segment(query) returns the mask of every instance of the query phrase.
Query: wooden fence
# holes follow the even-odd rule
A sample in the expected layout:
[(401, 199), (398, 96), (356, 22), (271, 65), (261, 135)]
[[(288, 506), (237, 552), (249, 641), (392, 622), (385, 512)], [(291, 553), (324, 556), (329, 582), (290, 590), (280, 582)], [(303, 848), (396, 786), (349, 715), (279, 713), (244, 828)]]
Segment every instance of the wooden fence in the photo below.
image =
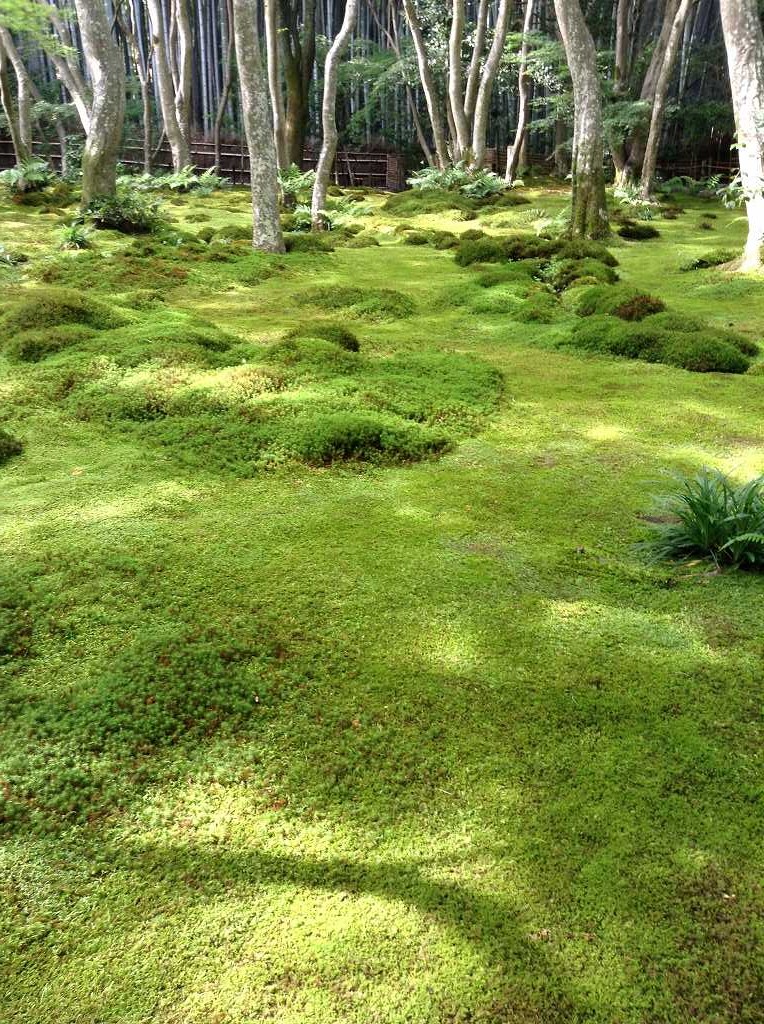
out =
[[(336, 184), (348, 187), (364, 187), (392, 191), (403, 191), (406, 186), (406, 173), (403, 159), (398, 153), (368, 152), (347, 150), (339, 152), (335, 161), (333, 179)], [(231, 180), (234, 185), (248, 185), (250, 180), (248, 154), (239, 146), (227, 144), (221, 146), (220, 173)], [(197, 168), (204, 170), (215, 166), (215, 152), (212, 143), (194, 142), (191, 148), (191, 162)], [(141, 146), (129, 143), (123, 147), (121, 161), (125, 167), (137, 172), (143, 169), (143, 151)], [(151, 163), (155, 170), (172, 170), (172, 162), (169, 146), (162, 146)], [(15, 162), (11, 141), (0, 139), (0, 169), (13, 166)], [(306, 150), (303, 155), (302, 170), (315, 169), (319, 154)], [(55, 166), (60, 165), (60, 148), (57, 142), (51, 144), (45, 151)], [(43, 152), (42, 146), (35, 143), (35, 151)]]

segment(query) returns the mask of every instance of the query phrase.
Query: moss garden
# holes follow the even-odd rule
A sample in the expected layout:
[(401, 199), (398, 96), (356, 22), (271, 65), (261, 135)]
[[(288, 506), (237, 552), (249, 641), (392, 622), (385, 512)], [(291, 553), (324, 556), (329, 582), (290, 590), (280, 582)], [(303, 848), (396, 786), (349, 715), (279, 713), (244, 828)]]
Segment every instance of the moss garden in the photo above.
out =
[(623, 217), (604, 242), (569, 242), (559, 228), (570, 190), (541, 181), (482, 204), (441, 190), (335, 195), (348, 215), (336, 230), (312, 236), (288, 213), (285, 255), (252, 252), (250, 195), (240, 188), (174, 197), (149, 235), (93, 230), (77, 248), (61, 249), (61, 230), (77, 215), (76, 196), (61, 190), (35, 205), (0, 200), (0, 677), (0, 1019), (25, 1024), (241, 1024), (404, 1024), (756, 1024), (764, 1013), (761, 681), (764, 631), (762, 579), (719, 538), (714, 557), (649, 558), (644, 542), (682, 517), (659, 499), (709, 466), (745, 483), (764, 471), (764, 280), (728, 272), (746, 237), (740, 213), (690, 193), (648, 223)]

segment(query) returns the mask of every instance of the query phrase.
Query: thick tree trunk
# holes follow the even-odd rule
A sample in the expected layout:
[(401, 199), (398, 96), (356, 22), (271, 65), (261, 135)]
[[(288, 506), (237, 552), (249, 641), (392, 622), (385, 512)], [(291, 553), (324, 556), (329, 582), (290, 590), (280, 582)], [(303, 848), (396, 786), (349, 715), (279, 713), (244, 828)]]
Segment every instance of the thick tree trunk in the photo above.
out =
[[(281, 53), (286, 91), (285, 129), (287, 162), (301, 167), (304, 150), (309, 110), (309, 96), (315, 61), (316, 39), (316, 0), (280, 0), (281, 16)], [(300, 31), (300, 14), (302, 14), (302, 31)]]
[(279, 218), (277, 161), (272, 128), (270, 102), (266, 77), (262, 64), (258, 37), (256, 12), (251, 0), (233, 0), (233, 27), (245, 132), (249, 154), (253, 216), (253, 248), (265, 252), (279, 253), (285, 251)]
[(735, 118), (742, 185), (744, 190), (748, 220), (748, 236), (740, 269), (744, 271), (761, 271), (764, 240), (764, 108), (764, 34), (758, 10), (757, 0), (721, 0), (722, 25), (727, 53)]
[(524, 142), (527, 136), (531, 84), (531, 80), (527, 73), (528, 43), (528, 35), (531, 28), (534, 5), (534, 0), (526, 0), (526, 5), (523, 26), (523, 33), (518, 70), (518, 86), (519, 94), (518, 121), (513, 142), (508, 148), (505, 181), (511, 185), (517, 173)]
[(468, 157), (471, 143), (469, 129), (464, 105), (462, 57), (461, 53), (464, 33), (465, 11), (464, 0), (452, 0), (452, 19), (448, 50), (448, 95), (455, 131), (452, 143), (454, 161), (458, 162)]
[(420, 76), (431, 125), (438, 166), (443, 169), (449, 165), (449, 158), (444, 127), (443, 115), (438, 98), (434, 76), (428, 58), (421, 25), (414, 5), (413, 0), (403, 0), (404, 11), (411, 35), (417, 59)]
[(277, 0), (264, 0), (264, 13), (269, 91), (271, 103), (274, 137), (279, 166), (282, 169), (288, 166), (284, 120), (284, 105), (280, 79), (278, 38), (279, 26), (279, 13)]
[(481, 77), (480, 73), (481, 61), (485, 46), (489, 8), (488, 0), (480, 0), (472, 55), (468, 72), (464, 106), (467, 119), (469, 124), (473, 123), (475, 114), (475, 107), (477, 100)]
[(358, 10), (358, 0), (346, 0), (345, 12), (342, 25), (327, 55), (324, 70), (324, 86), (322, 106), (322, 119), (323, 137), (312, 197), (311, 216), (313, 230), (320, 230), (325, 226), (322, 222), (322, 215), (326, 205), (326, 199), (330, 176), (337, 150), (338, 134), (336, 115), (337, 80), (340, 61), (348, 46), (356, 22)]
[(665, 117), (665, 109), (668, 92), (686, 21), (691, 8), (697, 0), (682, 0), (673, 22), (664, 54), (663, 64), (655, 86), (649, 133), (645, 148), (640, 189), (642, 198), (649, 199), (652, 193), (658, 155)]
[(602, 107), (596, 49), (578, 0), (554, 0), (558, 23), (573, 83), (574, 117), (574, 138), (573, 143), (571, 233), (573, 237), (598, 238), (605, 237), (609, 232), (603, 166), (604, 152)]
[(156, 85), (164, 130), (170, 146), (174, 170), (178, 171), (191, 164), (190, 151), (188, 141), (179, 122), (175, 99), (175, 92), (167, 49), (163, 12), (161, 0), (147, 0), (156, 71)]
[(488, 119), (493, 88), (503, 53), (507, 35), (510, 10), (510, 0), (500, 0), (494, 36), (480, 80), (477, 98), (475, 103), (472, 140), (472, 165), (477, 168), (482, 167), (485, 157)]
[(74, 0), (85, 61), (92, 87), (93, 98), (88, 132), (82, 160), (82, 203), (85, 208), (95, 199), (113, 195), (116, 187), (116, 170), (123, 129), (125, 106), (125, 70), (121, 52), (111, 37), (111, 28), (102, 0)]

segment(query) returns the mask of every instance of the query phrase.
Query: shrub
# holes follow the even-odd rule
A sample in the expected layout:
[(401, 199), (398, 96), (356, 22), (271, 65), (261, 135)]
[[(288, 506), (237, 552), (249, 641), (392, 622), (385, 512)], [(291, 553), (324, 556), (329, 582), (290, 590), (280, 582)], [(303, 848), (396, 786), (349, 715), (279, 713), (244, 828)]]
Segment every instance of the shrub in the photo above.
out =
[(287, 252), (292, 253), (323, 254), (334, 252), (334, 246), (327, 233), (285, 233), (284, 241)]
[(626, 320), (639, 320), (665, 310), (665, 304), (659, 298), (645, 294), (630, 286), (623, 284), (618, 286), (598, 285), (587, 288), (577, 300), (576, 311), (580, 316), (590, 316), (596, 314), (608, 314)]
[(0, 428), (0, 466), (11, 458), (22, 453), (24, 444), (6, 430)]
[(98, 330), (114, 328), (125, 323), (125, 317), (104, 303), (87, 297), (69, 289), (46, 287), (39, 287), (24, 292), (24, 297), (9, 309), (0, 322), (8, 332), (13, 333), (40, 328), (45, 329), (63, 324), (82, 324)]
[(460, 234), (459, 241), (475, 241), (487, 237), (485, 232), (479, 229), (468, 229)]
[(683, 479), (677, 488), (664, 499), (662, 510), (669, 521), (654, 525), (654, 536), (645, 546), (655, 558), (685, 561), (692, 558), (709, 558), (717, 565), (760, 570), (764, 568), (764, 478), (759, 477), (741, 486), (719, 471), (704, 469), (697, 477)]
[(6, 353), (10, 359), (25, 362), (37, 362), (63, 349), (91, 339), (96, 334), (93, 329), (81, 324), (62, 324), (47, 329), (42, 328), (25, 331), (14, 335), (6, 348)]
[(739, 258), (740, 254), (738, 250), (728, 249), (716, 249), (708, 252), (700, 256), (686, 262), (680, 266), (680, 270), (687, 272), (688, 271), (711, 268), (731, 262)]
[(625, 239), (639, 241), (659, 237), (660, 233), (653, 225), (643, 222), (636, 222), (626, 221), (618, 230), (618, 234)]
[(287, 338), (316, 338), (333, 343), (350, 352), (358, 352), (360, 348), (359, 340), (353, 332), (340, 323), (331, 321), (302, 324), (288, 333)]
[(201, 241), (209, 244), (215, 236), (217, 230), (213, 227), (208, 225), (199, 230), (196, 237)]

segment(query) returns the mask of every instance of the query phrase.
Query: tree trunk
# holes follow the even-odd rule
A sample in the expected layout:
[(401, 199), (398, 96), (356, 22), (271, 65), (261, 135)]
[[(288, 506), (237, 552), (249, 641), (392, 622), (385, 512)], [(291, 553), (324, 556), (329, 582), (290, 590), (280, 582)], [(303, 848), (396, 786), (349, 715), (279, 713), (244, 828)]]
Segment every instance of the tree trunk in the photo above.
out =
[(116, 188), (116, 170), (122, 136), (125, 108), (125, 72), (122, 54), (111, 36), (111, 28), (102, 0), (74, 0), (85, 62), (92, 86), (93, 100), (90, 113), (89, 128), (82, 160), (82, 203), (85, 208), (95, 199), (113, 195)]
[(286, 139), (284, 123), (284, 108), (279, 69), (278, 34), (279, 30), (279, 15), (277, 0), (265, 0), (264, 9), (268, 79), (272, 113), (274, 137), (279, 167), (283, 169), (288, 165), (288, 158), (286, 148)]
[(480, 71), (481, 60), (485, 45), (489, 7), (488, 0), (480, 0), (472, 56), (469, 67), (467, 79), (467, 86), (465, 92), (465, 113), (469, 124), (473, 123), (481, 76)]
[[(75, 55), (67, 56), (73, 52), (71, 39), (66, 24), (59, 14), (55, 6), (51, 5), (47, 12), (54, 30), (54, 41), (57, 36), (57, 44), (46, 51), (60, 81), (69, 93), (75, 106), (83, 129), (86, 135), (90, 132), (90, 123), (92, 98), (82, 75)], [(60, 52), (62, 47), (66, 48), (64, 55)]]
[(323, 140), (317, 168), (311, 207), (311, 217), (313, 230), (321, 230), (324, 226), (322, 222), (322, 213), (325, 208), (328, 185), (332, 167), (336, 154), (338, 139), (336, 116), (337, 80), (340, 61), (348, 46), (356, 22), (358, 10), (358, 0), (346, 0), (345, 12), (342, 25), (326, 57), (324, 72), (324, 85), (322, 111)]
[(505, 181), (511, 185), (517, 173), (524, 141), (526, 140), (528, 126), (531, 80), (527, 73), (528, 37), (531, 27), (534, 5), (534, 0), (526, 0), (526, 4), (523, 28), (523, 34), (518, 71), (518, 86), (519, 94), (518, 121), (513, 143), (508, 148)]
[(740, 270), (761, 272), (764, 241), (764, 124), (761, 119), (764, 108), (764, 36), (756, 0), (721, 0), (722, 26), (727, 53), (737, 135), (738, 154), (748, 219), (748, 235)]
[[(281, 52), (286, 90), (285, 131), (286, 138), (287, 162), (301, 167), (309, 113), (309, 96), (315, 61), (316, 39), (316, 0), (280, 0), (281, 14)], [(300, 15), (302, 11), (302, 32), (300, 32)]]
[(666, 100), (687, 17), (696, 0), (681, 0), (680, 6), (674, 19), (664, 54), (663, 65), (656, 83), (652, 109), (650, 128), (645, 149), (640, 190), (643, 199), (649, 199), (652, 193), (658, 155), (665, 117)]
[(221, 166), (221, 130), (232, 82), (234, 43), (233, 14), (231, 8), (231, 0), (226, 0), (227, 35), (226, 37), (224, 77), (216, 113), (213, 131), (214, 156), (216, 168)]
[(464, 104), (462, 59), (461, 54), (464, 31), (465, 12), (463, 0), (452, 0), (452, 23), (449, 37), (448, 58), (448, 94), (455, 130), (453, 141), (453, 151), (454, 161), (458, 162), (468, 157), (471, 142)]
[(613, 91), (616, 96), (624, 96), (628, 90), (628, 81), (630, 70), (630, 59), (629, 16), (632, 0), (618, 0), (616, 15), (615, 61)]
[[(175, 18), (177, 30), (178, 52), (177, 60), (178, 66), (178, 79), (174, 102), (177, 122), (188, 151), (190, 146), (191, 132), (191, 98), (193, 62), (193, 39), (188, 7), (188, 0), (174, 0)], [(191, 163), (189, 157), (186, 163)]]
[(434, 76), (428, 58), (420, 21), (412, 0), (403, 0), (404, 11), (411, 35), (416, 54), (420, 76), (433, 134), (438, 166), (443, 169), (449, 165), (449, 158), (444, 127), (443, 115), (438, 98)]
[(476, 168), (482, 167), (485, 157), (487, 130), (491, 99), (494, 85), (503, 53), (507, 35), (510, 10), (510, 0), (500, 0), (498, 11), (494, 37), (482, 74), (475, 104), (472, 143), (472, 165)]
[(161, 0), (147, 0), (156, 70), (156, 83), (164, 130), (171, 149), (173, 167), (176, 172), (189, 165), (191, 161), (188, 140), (179, 123), (175, 101), (175, 92), (167, 49), (163, 12)]
[(261, 60), (255, 7), (250, 0), (233, 0), (233, 27), (245, 132), (249, 154), (253, 217), (253, 248), (264, 252), (279, 253), (285, 251), (279, 218), (277, 161), (274, 141), (267, 81)]
[[(16, 163), (20, 164), (30, 158), (32, 154), (31, 110), (31, 96), (29, 76), (16, 48), (10, 32), (5, 28), (0, 28), (0, 97), (11, 137)], [(7, 60), (12, 64), (17, 84), (15, 102), (10, 84), (10, 78), (7, 72)]]
[(558, 23), (572, 78), (574, 107), (574, 138), (573, 142), (571, 231), (572, 237), (598, 238), (605, 237), (609, 232), (603, 166), (604, 152), (602, 104), (595, 44), (588, 28), (578, 0), (554, 0)]

